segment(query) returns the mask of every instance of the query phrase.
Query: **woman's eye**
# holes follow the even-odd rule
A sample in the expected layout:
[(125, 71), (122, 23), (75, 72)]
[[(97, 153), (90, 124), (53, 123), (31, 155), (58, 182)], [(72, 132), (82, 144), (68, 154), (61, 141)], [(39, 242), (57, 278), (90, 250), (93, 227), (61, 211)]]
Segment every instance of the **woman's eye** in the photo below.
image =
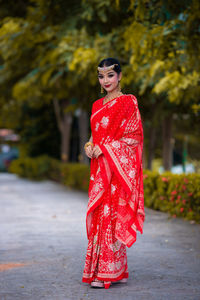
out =
[(99, 75), (98, 77), (99, 79), (103, 79), (103, 76)]
[(107, 76), (110, 78), (114, 76), (115, 75), (111, 74)]

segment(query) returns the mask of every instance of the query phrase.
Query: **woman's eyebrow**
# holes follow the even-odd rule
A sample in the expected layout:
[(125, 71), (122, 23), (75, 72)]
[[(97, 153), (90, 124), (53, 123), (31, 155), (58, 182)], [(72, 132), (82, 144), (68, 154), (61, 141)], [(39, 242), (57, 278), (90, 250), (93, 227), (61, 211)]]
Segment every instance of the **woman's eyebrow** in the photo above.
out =
[[(114, 74), (114, 72), (112, 71), (110, 71), (106, 74), (110, 75), (110, 74)], [(105, 74), (99, 73), (98, 76), (104, 76)]]

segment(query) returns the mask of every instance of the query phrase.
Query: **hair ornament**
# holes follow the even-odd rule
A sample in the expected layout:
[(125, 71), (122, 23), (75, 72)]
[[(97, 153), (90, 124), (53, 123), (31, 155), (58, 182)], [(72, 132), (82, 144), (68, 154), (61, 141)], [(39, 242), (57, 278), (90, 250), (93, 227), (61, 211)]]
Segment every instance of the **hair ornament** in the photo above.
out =
[(98, 71), (105, 72), (109, 71), (113, 69), (114, 69), (115, 66), (118, 66), (118, 64), (114, 64), (110, 66), (98, 67)]

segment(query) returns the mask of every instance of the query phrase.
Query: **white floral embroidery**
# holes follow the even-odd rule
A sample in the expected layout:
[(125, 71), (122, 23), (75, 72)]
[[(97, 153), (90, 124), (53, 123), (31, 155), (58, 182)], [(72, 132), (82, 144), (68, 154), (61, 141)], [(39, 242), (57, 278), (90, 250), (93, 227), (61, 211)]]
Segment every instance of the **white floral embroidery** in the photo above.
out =
[(121, 128), (123, 126), (126, 120), (127, 119), (123, 119), (120, 126)]
[(129, 173), (129, 177), (134, 178), (135, 174), (135, 170), (131, 170)]
[(122, 163), (127, 164), (128, 163), (128, 159), (124, 156), (122, 156), (120, 160)]
[(106, 128), (109, 122), (109, 118), (104, 116), (101, 120), (101, 124), (103, 128)]
[(95, 127), (95, 131), (99, 131), (98, 130), (100, 124), (97, 122)]
[(111, 141), (111, 140), (110, 136), (107, 136), (104, 142), (107, 143)]
[(90, 179), (93, 180), (94, 180), (94, 175), (91, 175)]
[(114, 271), (115, 269), (115, 263), (109, 263), (108, 266), (110, 271)]
[(100, 186), (97, 182), (95, 186), (94, 185), (94, 189), (97, 193), (99, 191), (100, 187)]
[(137, 142), (137, 141), (131, 138), (121, 138), (121, 140), (125, 142), (130, 145), (131, 145)]
[(109, 245), (110, 249), (115, 253), (115, 252), (119, 251), (119, 250), (121, 246), (121, 242), (117, 240), (116, 242)]
[(118, 141), (113, 141), (112, 144), (113, 147), (116, 148), (120, 148), (120, 142)]
[(121, 223), (117, 222), (116, 225), (116, 226), (115, 230), (121, 230), (121, 227), (122, 229)]
[(112, 229), (110, 224), (109, 224), (106, 230), (105, 237), (105, 241), (108, 246), (112, 243)]
[(121, 266), (121, 262), (119, 261), (120, 262), (116, 262), (116, 268), (119, 270)]
[(109, 205), (105, 205), (104, 208), (104, 216), (108, 217), (107, 216), (109, 215), (110, 211), (109, 207), (107, 206)]
[(112, 184), (111, 185), (111, 193), (112, 195), (115, 191), (116, 189), (116, 186)]

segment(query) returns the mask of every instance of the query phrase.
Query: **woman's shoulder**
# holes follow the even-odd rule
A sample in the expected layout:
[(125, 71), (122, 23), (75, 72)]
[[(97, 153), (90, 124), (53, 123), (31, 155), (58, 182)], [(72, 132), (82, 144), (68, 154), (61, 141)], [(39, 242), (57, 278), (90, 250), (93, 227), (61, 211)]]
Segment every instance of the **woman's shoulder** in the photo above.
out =
[(93, 103), (93, 105), (97, 105), (101, 103), (102, 102), (104, 97), (100, 97), (102, 98), (96, 99)]
[(138, 106), (138, 102), (136, 96), (132, 94), (123, 94), (122, 97), (123, 100), (125, 98), (126, 99), (125, 102), (127, 105), (133, 105), (133, 104), (137, 106)]
[(97, 109), (99, 108), (97, 107), (100, 107), (102, 103), (104, 97), (100, 98), (94, 101), (92, 105), (92, 112), (93, 112)]
[(94, 103), (97, 104), (101, 103), (103, 100), (104, 96), (100, 98), (95, 100)]
[(135, 95), (131, 94), (125, 94), (121, 95), (133, 101), (136, 101), (137, 103), (137, 99)]

